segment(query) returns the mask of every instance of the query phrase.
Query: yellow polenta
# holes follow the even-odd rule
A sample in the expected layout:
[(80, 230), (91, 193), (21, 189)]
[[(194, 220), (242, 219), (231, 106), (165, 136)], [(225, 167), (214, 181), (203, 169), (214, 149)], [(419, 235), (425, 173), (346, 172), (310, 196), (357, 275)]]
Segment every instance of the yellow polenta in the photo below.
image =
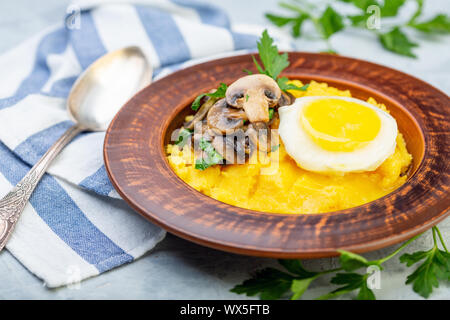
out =
[[(266, 160), (261, 160), (254, 164), (216, 165), (203, 171), (196, 169), (193, 163), (193, 151), (186, 145), (181, 151), (176, 145), (167, 145), (168, 161), (176, 174), (188, 184), (197, 190), (220, 201), (239, 207), (268, 212), (297, 214), (304, 213), (317, 213), (333, 211), (357, 206), (379, 198), (389, 193), (403, 184), (408, 177), (404, 174), (412, 162), (412, 156), (408, 153), (404, 139), (400, 132), (397, 137), (397, 145), (394, 153), (375, 171), (359, 173), (350, 173), (340, 176), (315, 173), (301, 169), (286, 152), (282, 142), (278, 149), (270, 154), (271, 159), (278, 165), (271, 164), (269, 168)], [(306, 92), (291, 91), (296, 97), (311, 96), (344, 96), (351, 97), (349, 90), (343, 91), (329, 86), (325, 83), (319, 83), (312, 81)], [(370, 98), (368, 102), (386, 111), (385, 106)], [(293, 80), (298, 87), (304, 85), (299, 81)]]

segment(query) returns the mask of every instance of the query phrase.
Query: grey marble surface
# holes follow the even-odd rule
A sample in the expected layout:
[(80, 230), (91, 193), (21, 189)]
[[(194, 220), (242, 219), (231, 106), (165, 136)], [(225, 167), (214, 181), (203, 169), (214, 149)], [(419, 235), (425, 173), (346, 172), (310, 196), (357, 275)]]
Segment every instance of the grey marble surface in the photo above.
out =
[[(241, 256), (202, 247), (168, 234), (166, 239), (154, 250), (135, 262), (118, 268), (94, 278), (88, 279), (77, 286), (54, 289), (47, 289), (41, 281), (28, 272), (7, 250), (0, 253), (0, 299), (239, 299), (244, 297), (230, 293), (229, 289), (249, 276), (250, 272), (263, 267), (277, 265), (276, 260)], [(332, 38), (332, 44), (340, 53), (365, 59), (392, 66), (405, 71), (434, 84), (446, 92), (450, 92), (450, 57), (436, 54), (438, 52), (450, 52), (450, 37), (422, 39), (421, 46), (418, 50), (419, 59), (413, 60), (396, 56), (381, 49), (374, 39), (351, 30)], [(68, 0), (16, 0), (0, 2), (0, 54), (13, 47), (44, 28), (60, 21), (64, 16)], [(394, 258), (385, 265), (381, 280), (381, 288), (375, 291), (378, 299), (420, 299), (409, 287), (404, 285), (405, 277), (413, 270), (407, 269)], [(268, 0), (233, 0), (221, 1), (208, 1), (217, 4), (229, 12), (233, 23), (267, 25), (262, 13), (276, 8), (276, 1)], [(332, 289), (325, 278), (313, 283), (305, 298), (313, 298)], [(336, 259), (316, 259), (305, 261), (306, 267), (319, 270), (336, 266)], [(299, 50), (314, 51), (323, 49), (323, 43), (310, 39), (303, 39), (296, 42)], [(429, 232), (406, 249), (406, 251), (424, 250), (431, 246), (431, 237)], [(438, 10), (450, 10), (447, 0), (430, 0), (426, 8), (428, 15)], [(450, 299), (450, 287), (447, 283), (436, 290), (431, 298), (438, 299)], [(365, 254), (369, 258), (381, 257), (394, 250), (396, 246)], [(439, 225), (447, 240), (450, 241), (450, 220), (448, 219)], [(414, 10), (412, 6), (404, 10)]]

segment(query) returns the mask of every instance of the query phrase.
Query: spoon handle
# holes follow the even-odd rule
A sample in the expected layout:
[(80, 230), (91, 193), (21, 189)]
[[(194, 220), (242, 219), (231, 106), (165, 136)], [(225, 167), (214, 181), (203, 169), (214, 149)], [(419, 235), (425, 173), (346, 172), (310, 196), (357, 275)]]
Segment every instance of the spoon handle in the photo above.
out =
[(4, 198), (0, 200), (0, 251), (4, 248), (13, 230), (31, 195), (50, 164), (63, 148), (68, 143), (77, 135), (84, 130), (77, 125), (74, 125), (67, 130), (50, 148), (25, 176)]

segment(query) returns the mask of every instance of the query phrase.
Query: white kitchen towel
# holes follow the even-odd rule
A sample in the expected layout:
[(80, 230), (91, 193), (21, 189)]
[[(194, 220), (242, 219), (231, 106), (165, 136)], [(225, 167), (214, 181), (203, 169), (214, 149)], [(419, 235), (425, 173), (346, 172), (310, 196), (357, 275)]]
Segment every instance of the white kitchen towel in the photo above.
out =
[[(161, 0), (157, 1), (141, 1), (137, 4), (112, 2), (85, 3), (70, 6), (64, 22), (40, 34), (0, 57), (0, 196), (5, 195), (25, 174), (63, 132), (72, 125), (65, 108), (65, 100), (77, 76), (95, 60), (107, 52), (130, 45), (137, 45), (146, 53), (159, 77), (199, 59), (256, 47), (257, 34), (237, 32), (230, 25), (228, 17), (220, 10), (207, 4), (189, 0)], [(91, 277), (140, 257), (164, 238), (165, 232), (142, 218), (128, 207), (115, 191), (108, 179), (103, 162), (102, 151), (104, 133), (82, 133), (66, 147), (54, 162), (33, 194), (7, 246), (8, 250), (29, 270), (44, 281), (48, 287), (56, 287)]]

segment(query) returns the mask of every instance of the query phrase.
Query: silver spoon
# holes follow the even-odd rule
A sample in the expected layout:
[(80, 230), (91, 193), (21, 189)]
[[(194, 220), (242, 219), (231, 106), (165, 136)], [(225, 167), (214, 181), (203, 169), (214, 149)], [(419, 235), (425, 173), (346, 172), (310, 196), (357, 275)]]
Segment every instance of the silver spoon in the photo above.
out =
[(109, 124), (122, 105), (139, 90), (151, 83), (152, 69), (141, 50), (136, 47), (128, 47), (107, 54), (97, 60), (82, 73), (73, 86), (67, 100), (67, 108), (70, 116), (75, 124), (62, 135), (33, 167), (21, 181), (0, 201), (0, 251), (3, 249), (11, 234), (32, 193), (51, 162), (59, 153), (75, 136), (84, 131), (106, 131)]

